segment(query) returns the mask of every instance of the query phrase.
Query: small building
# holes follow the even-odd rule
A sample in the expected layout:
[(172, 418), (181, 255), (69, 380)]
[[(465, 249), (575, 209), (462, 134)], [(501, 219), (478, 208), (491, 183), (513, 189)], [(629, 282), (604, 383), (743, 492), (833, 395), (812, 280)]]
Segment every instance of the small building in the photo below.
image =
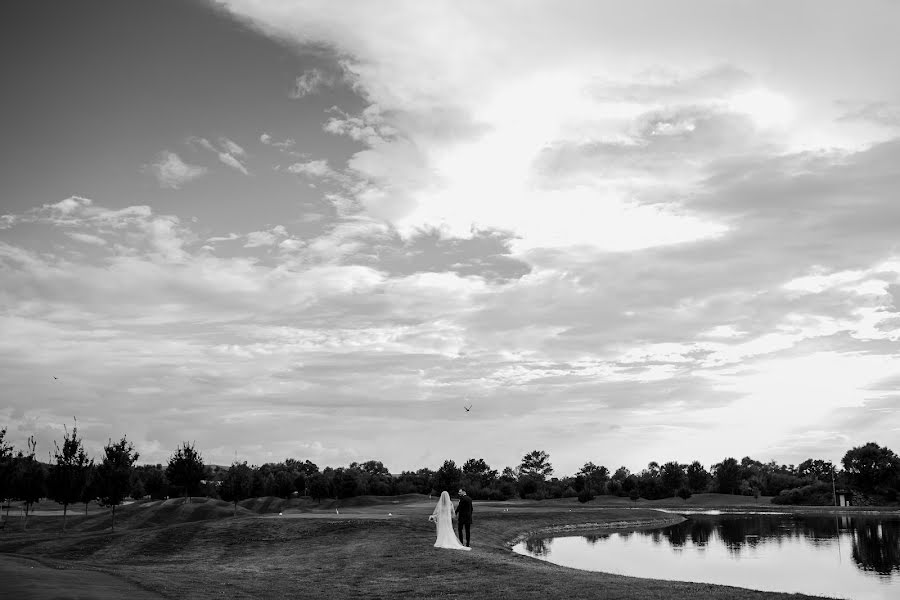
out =
[(836, 497), (836, 502), (837, 506), (841, 507), (850, 506), (853, 493), (851, 490), (843, 489), (838, 489), (835, 491)]

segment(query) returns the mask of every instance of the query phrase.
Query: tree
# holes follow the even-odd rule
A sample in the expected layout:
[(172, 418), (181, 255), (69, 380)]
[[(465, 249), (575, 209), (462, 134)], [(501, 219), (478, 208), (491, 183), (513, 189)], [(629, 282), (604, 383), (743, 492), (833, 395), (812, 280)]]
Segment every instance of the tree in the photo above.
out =
[(625, 481), (630, 475), (630, 471), (624, 466), (620, 466), (611, 477), (607, 485), (608, 491), (610, 494), (619, 496), (626, 495), (628, 490), (624, 489), (623, 485)]
[(77, 421), (71, 433), (64, 427), (64, 442), (62, 448), (54, 442), (56, 447), (55, 456), (56, 463), (52, 468), (49, 483), (49, 498), (63, 505), (63, 531), (66, 530), (67, 511), (68, 505), (76, 503), (81, 500), (90, 470), (93, 466), (93, 460), (88, 458), (83, 446), (83, 440), (77, 437)]
[(583, 478), (586, 488), (590, 490), (591, 494), (596, 491), (598, 493), (603, 493), (606, 481), (609, 479), (609, 470), (604, 466), (598, 466), (589, 461), (585, 463), (577, 474)]
[(220, 491), (223, 499), (227, 501), (232, 501), (234, 505), (234, 516), (236, 516), (238, 501), (248, 498), (251, 492), (253, 483), (253, 472), (246, 462), (238, 463), (236, 460), (229, 468), (224, 477)]
[(870, 442), (862, 446), (855, 447), (847, 452), (843, 458), (842, 463), (852, 485), (867, 493), (872, 493), (884, 488), (895, 489), (900, 479), (900, 459), (888, 447), (881, 447), (876, 443)]
[(334, 470), (332, 478), (332, 487), (338, 499), (343, 499), (358, 496), (365, 493), (365, 478), (361, 470), (355, 467), (349, 466), (346, 468), (339, 468)]
[(183, 442), (169, 460), (165, 473), (168, 481), (178, 489), (183, 490), (185, 497), (185, 503), (190, 502), (191, 493), (196, 492), (205, 474), (205, 466), (199, 452), (195, 449), (193, 444)]
[(97, 480), (98, 501), (102, 506), (111, 507), (112, 511), (112, 528), (114, 532), (115, 522), (115, 508), (122, 503), (130, 488), (130, 482), (134, 464), (140, 456), (132, 444), (124, 437), (114, 444), (110, 440), (104, 448), (104, 457), (96, 472)]
[(316, 473), (311, 476), (308, 483), (310, 496), (320, 504), (321, 500), (329, 496), (329, 490), (328, 479), (321, 473)]
[(534, 450), (523, 456), (519, 469), (520, 476), (525, 476), (542, 482), (553, 473), (553, 468), (549, 460), (549, 456), (545, 451)]
[(730, 457), (713, 466), (713, 476), (715, 480), (716, 489), (719, 493), (730, 494), (734, 494), (739, 491), (741, 480), (741, 468), (736, 459)]
[(797, 476), (813, 481), (816, 480), (826, 482), (831, 482), (833, 467), (832, 462), (819, 459), (814, 459), (810, 458), (800, 463), (797, 467)]
[(686, 478), (685, 471), (685, 467), (677, 462), (672, 461), (664, 464), (660, 469), (660, 477), (662, 485), (666, 492), (674, 496), (683, 486)]
[[(363, 475), (365, 482), (365, 488), (367, 493), (373, 495), (390, 495), (393, 490), (394, 484), (394, 480), (390, 473), (389, 469), (383, 465), (382, 461), (373, 460), (369, 460), (357, 466)], [(351, 466), (357, 465), (352, 463)]]
[(468, 480), (483, 488), (487, 488), (493, 485), (497, 479), (498, 475), (497, 471), (490, 468), (483, 458), (474, 459), (470, 458), (462, 465), (462, 472)]
[(435, 474), (435, 490), (438, 492), (446, 491), (453, 493), (459, 489), (462, 473), (461, 469), (457, 467), (453, 460), (445, 460), (443, 464)]
[(647, 468), (642, 471), (637, 479), (638, 494), (645, 499), (658, 499), (672, 495), (664, 488), (661, 477), (659, 464), (655, 461), (649, 463)]
[(677, 491), (677, 496), (681, 498), (685, 501), (692, 496), (692, 494), (691, 490), (686, 487), (682, 487)]
[(136, 470), (139, 474), (143, 485), (144, 493), (153, 499), (158, 500), (163, 499), (169, 495), (169, 484), (161, 464), (154, 465), (144, 465), (136, 468)]
[(23, 514), (23, 531), (26, 527), (28, 516), (32, 505), (46, 495), (46, 474), (44, 466), (35, 458), (36, 448), (36, 443), (34, 436), (30, 436), (27, 442), (28, 448), (28, 454), (24, 454), (20, 451), (14, 460), (13, 473), (13, 484), (14, 496), (25, 503), (25, 510)]
[(298, 474), (283, 468), (276, 470), (274, 476), (276, 495), (282, 498), (289, 499), (296, 489), (295, 482)]
[(514, 483), (518, 478), (518, 470), (508, 466), (503, 469), (500, 476), (500, 481), (508, 483)]
[(585, 503), (594, 499), (594, 496), (589, 486), (585, 485), (583, 489), (579, 492), (577, 498), (580, 503)]
[(96, 500), (100, 494), (99, 487), (100, 483), (98, 474), (98, 467), (92, 463), (85, 473), (85, 486), (83, 487), (81, 496), (79, 501), (83, 503), (85, 508), (85, 517), (88, 513), (88, 506), (90, 502)]
[(14, 447), (5, 441), (7, 430), (8, 429), (4, 428), (0, 430), (0, 501), (6, 501), (7, 507), (7, 519), (8, 521), (9, 500), (12, 495), (13, 488), (12, 484), (13, 478), (13, 471)]
[(710, 475), (703, 465), (698, 461), (693, 461), (686, 469), (687, 486), (691, 492), (705, 492), (709, 485)]

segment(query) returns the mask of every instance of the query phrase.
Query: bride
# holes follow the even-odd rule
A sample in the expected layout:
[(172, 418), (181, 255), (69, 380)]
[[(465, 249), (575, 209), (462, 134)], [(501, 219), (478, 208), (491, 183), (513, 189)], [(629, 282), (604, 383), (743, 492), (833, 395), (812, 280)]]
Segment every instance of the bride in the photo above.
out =
[(465, 546), (460, 543), (454, 530), (452, 522), (453, 511), (453, 507), (448, 491), (443, 491), (437, 504), (429, 520), (437, 524), (437, 539), (433, 547), (442, 548), (464, 550), (471, 550), (471, 548)]

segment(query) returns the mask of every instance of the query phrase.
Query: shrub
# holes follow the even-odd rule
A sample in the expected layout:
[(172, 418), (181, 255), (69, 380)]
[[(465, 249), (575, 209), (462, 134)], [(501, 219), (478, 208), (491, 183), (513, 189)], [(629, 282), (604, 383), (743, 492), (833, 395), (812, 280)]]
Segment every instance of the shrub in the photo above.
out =
[(774, 504), (789, 505), (827, 506), (834, 504), (834, 499), (831, 486), (823, 482), (815, 482), (813, 484), (782, 491), (770, 501)]
[(577, 496), (579, 503), (585, 503), (594, 499), (594, 495), (589, 488), (585, 487)]

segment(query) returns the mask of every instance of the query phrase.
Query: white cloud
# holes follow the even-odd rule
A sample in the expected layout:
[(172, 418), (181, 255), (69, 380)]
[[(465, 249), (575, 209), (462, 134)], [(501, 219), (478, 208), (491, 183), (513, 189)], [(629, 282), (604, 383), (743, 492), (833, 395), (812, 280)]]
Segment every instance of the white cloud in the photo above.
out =
[(102, 246), (107, 244), (106, 240), (98, 236), (91, 234), (76, 232), (66, 232), (66, 235), (74, 239), (88, 244)]
[(272, 246), (279, 242), (279, 238), (283, 238), (287, 236), (287, 232), (283, 225), (278, 225), (267, 231), (257, 231), (251, 232), (246, 235), (246, 242), (244, 245), (245, 248), (251, 248), (268, 246)]
[(294, 147), (296, 143), (294, 139), (289, 138), (279, 141), (269, 134), (264, 132), (260, 136), (260, 141), (262, 144), (286, 150)]
[(163, 151), (158, 156), (156, 162), (144, 166), (143, 170), (155, 176), (161, 188), (178, 189), (183, 185), (206, 174), (206, 168), (185, 163), (175, 152)]
[(311, 177), (315, 177), (320, 178), (325, 177), (334, 176), (335, 172), (329, 167), (327, 160), (322, 159), (295, 163), (287, 167), (287, 170), (292, 173), (305, 175)]
[(246, 155), (245, 150), (235, 142), (227, 138), (221, 138), (220, 141), (221, 144), (226, 150), (229, 154), (242, 157)]
[(370, 145), (383, 141), (397, 133), (396, 129), (388, 124), (382, 115), (377, 105), (370, 105), (364, 109), (358, 117), (351, 116), (337, 107), (332, 107), (328, 112), (339, 116), (329, 118), (323, 126), (324, 131), (336, 135), (345, 135), (356, 141), (364, 142)]
[(247, 157), (246, 150), (231, 139), (224, 137), (219, 138), (219, 149), (206, 138), (200, 137), (191, 137), (186, 141), (190, 144), (196, 144), (215, 155), (221, 163), (245, 175), (249, 175), (249, 171), (239, 157), (243, 158)]
[(241, 161), (231, 154), (223, 152), (217, 154), (220, 161), (224, 164), (240, 172), (245, 175), (249, 175), (248, 171)]
[(324, 88), (329, 87), (334, 84), (335, 79), (319, 69), (309, 69), (295, 79), (294, 87), (291, 91), (290, 98), (299, 99), (309, 95), (314, 94)]
[[(422, 227), (441, 226), (451, 235), (467, 235), (473, 226), (514, 230), (521, 237), (519, 248), (584, 244), (622, 250), (675, 244), (717, 236), (729, 226), (680, 202), (708, 177), (707, 166), (722, 157), (752, 148), (780, 152), (796, 148), (838, 146), (858, 148), (861, 141), (883, 139), (857, 123), (834, 120), (842, 113), (831, 102), (846, 91), (820, 68), (823, 61), (794, 53), (796, 38), (771, 29), (760, 12), (747, 8), (731, 12), (716, 4), (697, 0), (689, 3), (704, 19), (695, 19), (687, 9), (656, 6), (651, 20), (638, 5), (626, 9), (603, 2), (574, 2), (565, 7), (497, 2), (482, 5), (395, 3), (389, 8), (361, 5), (350, 11), (335, 11), (326, 3), (255, 2), (230, 0), (225, 4), (279, 37), (334, 46), (347, 76), (369, 105), (355, 117), (335, 108), (324, 130), (353, 138), (369, 146), (350, 162), (350, 170), (365, 182), (351, 192), (369, 215), (393, 221), (406, 236)], [(535, 165), (545, 148), (568, 144), (586, 147), (611, 140), (633, 140), (643, 114), (691, 109), (747, 125), (742, 131), (723, 132), (710, 144), (715, 129), (694, 119), (658, 120), (646, 134), (666, 145), (640, 168), (599, 169), (576, 176), (536, 172)], [(787, 9), (781, 17), (818, 42), (831, 67), (873, 90), (899, 89), (882, 76), (859, 80), (857, 64), (886, 75), (890, 61), (878, 44), (894, 44), (882, 33), (872, 36), (856, 12), (836, 8), (822, 13), (823, 20), (852, 30), (858, 42), (847, 53), (832, 47), (822, 32), (804, 27), (806, 17), (799, 9)], [(300, 79), (298, 96), (314, 90), (324, 76), (311, 70)], [(610, 234), (623, 231), (641, 232), (638, 240), (611, 240)], [(692, 144), (690, 160), (678, 160), (684, 146)], [(571, 223), (596, 223), (602, 231), (585, 226), (572, 229)], [(655, 163), (673, 158), (672, 166), (663, 170)], [(733, 63), (722, 66), (719, 56), (729, 56)], [(448, 53), (445, 40), (454, 40), (454, 51)], [(777, 73), (764, 66), (778, 63)]]
[[(757, 5), (691, 1), (653, 5), (594, 2), (539, 3), (499, 0), (486, 3), (364, 3), (339, 11), (329, 2), (231, 0), (227, 5), (265, 30), (333, 53), (356, 97), (333, 93), (344, 104), (321, 115), (323, 132), (347, 138), (322, 148), (358, 148), (346, 164), (291, 153), (292, 171), (328, 189), (314, 219), (296, 214), (288, 229), (256, 225), (227, 234), (141, 206), (112, 210), (78, 197), (3, 218), (0, 355), (11, 411), (27, 411), (29, 398), (44, 397), (34, 373), (62, 371), (77, 395), (47, 402), (90, 407), (100, 441), (124, 423), (110, 404), (118, 389), (146, 393), (148, 402), (127, 409), (128, 432), (161, 461), (181, 438), (232, 456), (221, 440), (260, 456), (293, 448), (298, 419), (334, 448), (352, 447), (397, 467), (440, 466), (437, 450), (457, 442), (453, 402), (473, 397), (480, 419), (465, 422), (485, 459), (510, 464), (539, 439), (562, 473), (572, 473), (586, 457), (605, 464), (654, 460), (722, 460), (721, 452), (794, 462), (815, 435), (827, 437), (822, 452), (837, 453), (900, 425), (888, 404), (900, 327), (896, 249), (898, 143), (871, 144), (896, 135), (897, 44), (890, 7), (874, 27), (871, 8), (832, 6), (817, 12), (817, 27), (808, 28), (808, 11), (792, 3), (779, 10), (779, 28)], [(190, 150), (247, 173), (246, 149), (220, 135), (189, 140)], [(300, 75), (293, 95), (306, 99), (336, 82), (323, 70)], [(370, 432), (382, 430), (386, 417), (398, 435), (373, 445)], [(344, 463), (358, 450), (309, 449)], [(263, 132), (259, 143), (286, 151), (288, 143)], [(87, 251), (72, 232), (108, 241)], [(863, 100), (852, 106), (835, 103), (849, 88)], [(514, 264), (506, 278), (491, 272), (504, 261)], [(498, 425), (511, 435), (496, 440)], [(771, 413), (786, 417), (770, 427)], [(817, 52), (796, 53), (798, 43)]]
[(232, 232), (224, 236), (214, 236), (206, 239), (207, 242), (232, 241), (241, 237), (239, 234)]

